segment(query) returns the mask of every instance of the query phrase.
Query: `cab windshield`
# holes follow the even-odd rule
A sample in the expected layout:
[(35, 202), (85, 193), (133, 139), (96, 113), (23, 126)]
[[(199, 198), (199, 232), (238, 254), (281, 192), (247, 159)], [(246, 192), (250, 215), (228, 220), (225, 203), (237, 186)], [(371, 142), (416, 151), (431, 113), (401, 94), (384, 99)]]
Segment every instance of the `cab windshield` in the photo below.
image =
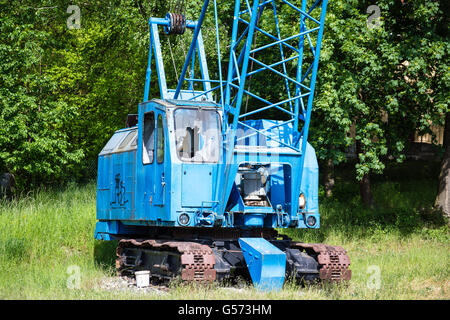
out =
[(177, 154), (180, 160), (187, 162), (210, 162), (217, 163), (219, 160), (220, 148), (220, 128), (219, 115), (216, 110), (196, 108), (179, 108), (174, 112), (175, 130)]

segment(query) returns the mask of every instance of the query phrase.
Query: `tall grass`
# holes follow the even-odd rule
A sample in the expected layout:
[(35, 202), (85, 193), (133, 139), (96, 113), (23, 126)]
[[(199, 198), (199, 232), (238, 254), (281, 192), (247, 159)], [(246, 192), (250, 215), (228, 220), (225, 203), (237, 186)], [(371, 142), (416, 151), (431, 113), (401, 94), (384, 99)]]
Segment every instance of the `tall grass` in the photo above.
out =
[(72, 185), (61, 191), (50, 190), (41, 190), (11, 202), (3, 202), (0, 208), (0, 297), (19, 297), (28, 298), (52, 295), (54, 290), (65, 289), (68, 277), (67, 268), (72, 265), (79, 266), (84, 273), (85, 277), (100, 275), (108, 270), (93, 258), (93, 251), (95, 244), (93, 237), (95, 225), (95, 184), (90, 184), (83, 187)]
[[(348, 170), (339, 175), (334, 197), (327, 199), (321, 195), (321, 228), (317, 230), (294, 230), (282, 231), (296, 240), (307, 242), (320, 242), (343, 246), (348, 250), (352, 264), (353, 277), (349, 285), (316, 285), (301, 287), (288, 281), (282, 291), (275, 293), (261, 293), (246, 285), (236, 288), (227, 288), (219, 285), (203, 286), (173, 284), (168, 292), (142, 294), (131, 291), (109, 291), (101, 289), (102, 280), (114, 278), (115, 243), (94, 240), (96, 201), (95, 182), (80, 186), (73, 184), (61, 190), (40, 190), (9, 202), (0, 202), (0, 298), (5, 299), (112, 299), (325, 299), (450, 299), (450, 235), (447, 223), (441, 216), (431, 210), (436, 188), (435, 181), (425, 176), (416, 175), (413, 179), (403, 177), (412, 170), (407, 170), (402, 174), (394, 174), (388, 171), (389, 180), (379, 178), (374, 180), (373, 189), (377, 205), (369, 210), (360, 204), (357, 185), (347, 178)], [(381, 284), (379, 289), (371, 288), (369, 284), (372, 266), (379, 267)], [(79, 268), (81, 279), (80, 286), (75, 288), (68, 286), (72, 273), (72, 266)]]

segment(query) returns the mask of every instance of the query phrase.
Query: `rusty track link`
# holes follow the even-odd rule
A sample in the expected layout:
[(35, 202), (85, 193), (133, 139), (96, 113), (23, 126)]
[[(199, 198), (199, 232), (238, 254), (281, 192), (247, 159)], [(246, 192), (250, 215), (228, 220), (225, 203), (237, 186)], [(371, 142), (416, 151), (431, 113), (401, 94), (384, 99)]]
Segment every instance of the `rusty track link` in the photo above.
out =
[(181, 277), (183, 281), (206, 282), (213, 282), (216, 278), (216, 270), (214, 269), (215, 259), (213, 252), (209, 246), (193, 242), (175, 241), (147, 240), (133, 239), (121, 239), (116, 250), (117, 259), (116, 262), (116, 267), (119, 271), (123, 267), (124, 263), (122, 253), (124, 248), (140, 248), (160, 251), (165, 250), (180, 252), (180, 262), (182, 267), (181, 272)]
[(347, 281), (351, 279), (350, 260), (345, 250), (341, 247), (322, 244), (309, 244), (296, 242), (292, 242), (291, 247), (300, 249), (305, 251), (309, 254), (315, 255), (319, 265), (319, 276), (321, 280), (338, 282), (343, 281)]

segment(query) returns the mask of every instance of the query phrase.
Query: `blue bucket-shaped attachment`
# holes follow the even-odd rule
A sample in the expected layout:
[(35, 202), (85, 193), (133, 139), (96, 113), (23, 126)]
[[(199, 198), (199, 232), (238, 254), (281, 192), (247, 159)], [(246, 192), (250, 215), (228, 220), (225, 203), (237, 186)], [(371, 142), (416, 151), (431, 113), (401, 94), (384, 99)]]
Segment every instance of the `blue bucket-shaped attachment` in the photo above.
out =
[(239, 243), (254, 286), (258, 289), (264, 291), (280, 290), (282, 287), (284, 282), (286, 269), (286, 254), (263, 238), (239, 238)]

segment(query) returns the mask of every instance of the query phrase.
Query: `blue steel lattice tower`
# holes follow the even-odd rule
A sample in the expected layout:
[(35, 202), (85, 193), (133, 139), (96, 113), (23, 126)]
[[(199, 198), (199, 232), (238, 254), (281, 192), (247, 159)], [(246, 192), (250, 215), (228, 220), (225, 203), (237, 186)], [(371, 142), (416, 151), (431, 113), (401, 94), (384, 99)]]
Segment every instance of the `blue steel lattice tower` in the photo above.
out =
[[(230, 46), (220, 47), (218, 8), (216, 1), (212, 1), (216, 29), (217, 79), (210, 78), (201, 28), (211, 1), (205, 0), (198, 21), (186, 20), (181, 4), (175, 12), (169, 12), (165, 18), (149, 18), (150, 44), (144, 96), (135, 126), (117, 131), (99, 155), (96, 239), (106, 240), (119, 239), (117, 266), (124, 273), (149, 269), (154, 278), (169, 279), (179, 275), (186, 281), (208, 281), (232, 278), (237, 275), (250, 276), (255, 285), (263, 289), (280, 289), (287, 273), (300, 280), (349, 280), (351, 275), (348, 256), (343, 248), (318, 244), (297, 243), (285, 236), (279, 236), (274, 228), (317, 228), (321, 225), (318, 204), (318, 167), (314, 149), (307, 143), (327, 4), (327, 0), (303, 1), (298, 7), (293, 1), (275, 0), (235, 0)], [(175, 89), (168, 88), (161, 46), (160, 31), (172, 35), (183, 35), (188, 30), (192, 30), (192, 40)], [(156, 69), (160, 95), (159, 99), (149, 99), (153, 61)], [(298, 27), (279, 23), (280, 19), (291, 19)], [(226, 49), (229, 61), (221, 61)]]

